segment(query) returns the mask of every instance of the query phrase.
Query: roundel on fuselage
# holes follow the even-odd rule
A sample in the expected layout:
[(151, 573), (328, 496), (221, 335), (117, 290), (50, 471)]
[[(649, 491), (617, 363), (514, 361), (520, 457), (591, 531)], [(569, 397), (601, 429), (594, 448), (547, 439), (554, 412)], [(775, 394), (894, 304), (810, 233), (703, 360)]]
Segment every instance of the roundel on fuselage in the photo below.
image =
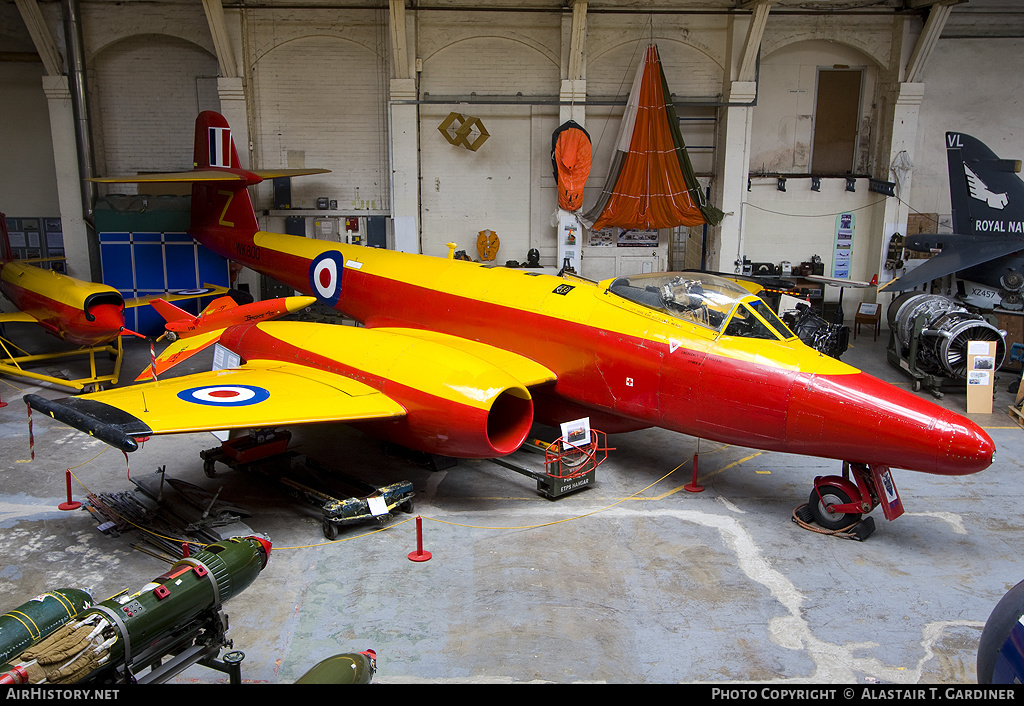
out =
[(339, 251), (328, 251), (322, 253), (312, 260), (309, 271), (310, 291), (320, 301), (332, 306), (337, 303), (340, 296), (342, 283), (343, 257)]

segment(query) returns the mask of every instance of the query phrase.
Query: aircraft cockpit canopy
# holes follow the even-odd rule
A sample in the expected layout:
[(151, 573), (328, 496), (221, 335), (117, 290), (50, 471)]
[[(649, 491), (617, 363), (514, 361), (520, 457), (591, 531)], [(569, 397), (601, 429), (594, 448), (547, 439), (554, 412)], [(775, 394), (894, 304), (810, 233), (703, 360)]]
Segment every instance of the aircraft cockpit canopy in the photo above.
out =
[(725, 335), (772, 340), (787, 340), (795, 336), (764, 301), (752, 295), (748, 290), (725, 278), (707, 273), (697, 272), (675, 273), (670, 272), (636, 275), (616, 278), (609, 286), (608, 291), (633, 302), (668, 314), (676, 318), (695, 323)]

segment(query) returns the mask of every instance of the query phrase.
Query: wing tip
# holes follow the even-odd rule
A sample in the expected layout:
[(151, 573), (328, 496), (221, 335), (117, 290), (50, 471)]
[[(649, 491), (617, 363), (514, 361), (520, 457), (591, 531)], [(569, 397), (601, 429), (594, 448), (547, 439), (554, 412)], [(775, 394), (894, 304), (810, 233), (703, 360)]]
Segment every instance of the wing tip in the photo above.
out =
[(26, 394), (23, 399), (29, 407), (50, 416), (54, 419), (96, 438), (124, 452), (132, 452), (138, 450), (138, 442), (133, 436), (147, 436), (153, 431), (139, 419), (115, 407), (97, 401), (71, 397), (58, 400), (50, 400), (35, 394)]

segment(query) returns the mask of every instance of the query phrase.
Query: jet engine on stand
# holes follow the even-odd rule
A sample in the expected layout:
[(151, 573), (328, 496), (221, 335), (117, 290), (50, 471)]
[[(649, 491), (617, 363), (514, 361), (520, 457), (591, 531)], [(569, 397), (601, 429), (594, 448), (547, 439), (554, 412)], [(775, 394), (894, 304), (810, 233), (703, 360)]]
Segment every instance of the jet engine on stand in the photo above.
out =
[(944, 296), (917, 292), (907, 292), (894, 299), (887, 309), (890, 337), (888, 361), (913, 379), (913, 390), (919, 390), (923, 385), (938, 397), (943, 396), (939, 389), (945, 385), (961, 386), (967, 377), (968, 345), (970, 341), (996, 341), (995, 370), (1002, 366), (1006, 353), (1005, 331), (999, 329), (984, 317)]

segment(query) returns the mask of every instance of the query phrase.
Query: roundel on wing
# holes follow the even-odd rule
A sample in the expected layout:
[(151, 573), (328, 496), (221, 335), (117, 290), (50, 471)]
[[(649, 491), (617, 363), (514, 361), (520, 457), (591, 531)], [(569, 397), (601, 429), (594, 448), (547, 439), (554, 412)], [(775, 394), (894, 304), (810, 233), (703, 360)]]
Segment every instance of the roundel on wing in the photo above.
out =
[(328, 251), (322, 253), (312, 260), (309, 271), (310, 290), (320, 301), (333, 306), (339, 299), (341, 291), (341, 284), (343, 256), (339, 251)]
[(261, 387), (249, 385), (209, 385), (186, 389), (177, 393), (178, 398), (184, 401), (203, 405), (236, 407), (257, 404), (269, 398), (269, 391)]

